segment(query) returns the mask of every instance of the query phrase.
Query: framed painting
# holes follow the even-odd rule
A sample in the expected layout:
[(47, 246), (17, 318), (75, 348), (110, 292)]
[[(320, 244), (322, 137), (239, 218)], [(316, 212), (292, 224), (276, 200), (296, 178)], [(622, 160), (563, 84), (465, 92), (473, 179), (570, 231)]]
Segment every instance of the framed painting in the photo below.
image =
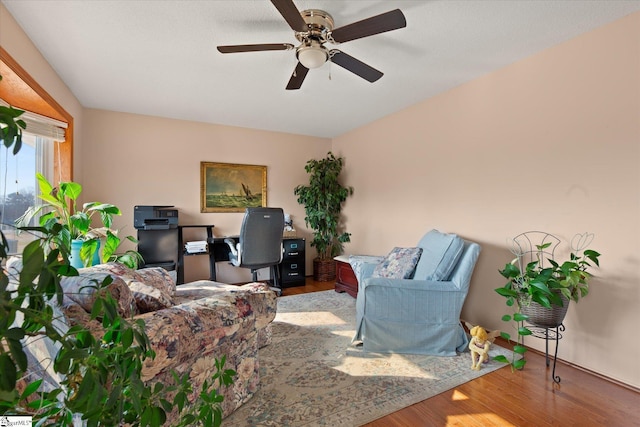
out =
[(243, 212), (248, 207), (267, 207), (267, 166), (206, 162), (201, 162), (201, 212)]

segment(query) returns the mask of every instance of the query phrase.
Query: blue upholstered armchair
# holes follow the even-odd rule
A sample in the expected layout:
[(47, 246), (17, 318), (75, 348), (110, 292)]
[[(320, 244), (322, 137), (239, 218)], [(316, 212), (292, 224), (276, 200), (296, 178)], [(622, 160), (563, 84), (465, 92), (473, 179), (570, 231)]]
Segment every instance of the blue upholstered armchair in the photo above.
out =
[(409, 279), (399, 279), (386, 277), (379, 271), (384, 264), (384, 260), (353, 257), (351, 262), (358, 279), (356, 333), (353, 342), (362, 342), (364, 350), (373, 352), (423, 354), (452, 356), (467, 349), (468, 338), (460, 322), (461, 310), (467, 294), (471, 276), (480, 252), (480, 245), (462, 239), (454, 234), (444, 234), (432, 229), (421, 239), (417, 247), (422, 249), (413, 277)]

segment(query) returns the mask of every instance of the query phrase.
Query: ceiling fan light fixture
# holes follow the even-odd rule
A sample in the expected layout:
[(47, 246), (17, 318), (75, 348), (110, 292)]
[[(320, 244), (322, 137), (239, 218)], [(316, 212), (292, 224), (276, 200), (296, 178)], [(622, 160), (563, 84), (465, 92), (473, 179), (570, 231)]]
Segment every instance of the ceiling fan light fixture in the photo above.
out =
[(300, 47), (297, 51), (297, 58), (300, 63), (304, 66), (309, 69), (317, 68), (323, 65), (328, 59), (329, 55), (327, 49), (322, 46), (318, 45), (311, 45), (309, 46), (304, 46)]

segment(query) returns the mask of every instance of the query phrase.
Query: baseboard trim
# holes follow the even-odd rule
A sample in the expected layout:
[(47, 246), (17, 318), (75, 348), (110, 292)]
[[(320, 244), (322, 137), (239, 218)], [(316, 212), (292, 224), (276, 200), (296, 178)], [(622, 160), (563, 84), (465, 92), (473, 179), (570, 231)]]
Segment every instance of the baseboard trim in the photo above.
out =
[[(610, 377), (589, 369), (568, 361), (558, 358), (556, 362), (561, 363), (565, 365), (581, 371), (594, 376), (611, 383), (624, 388), (635, 392), (640, 394), (640, 388), (631, 385)], [(512, 348), (514, 343), (511, 343), (501, 337), (496, 338), (496, 343), (506, 348)], [(526, 346), (530, 352), (546, 357), (545, 352)]]

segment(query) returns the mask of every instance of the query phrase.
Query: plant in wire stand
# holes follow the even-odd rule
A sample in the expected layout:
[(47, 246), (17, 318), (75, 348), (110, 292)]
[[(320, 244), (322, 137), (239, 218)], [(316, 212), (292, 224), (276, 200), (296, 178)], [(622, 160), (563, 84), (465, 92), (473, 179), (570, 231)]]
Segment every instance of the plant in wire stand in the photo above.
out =
[[(525, 364), (524, 355), (527, 350), (523, 343), (524, 337), (533, 333), (524, 323), (544, 328), (556, 327), (561, 325), (571, 300), (577, 302), (589, 293), (589, 281), (592, 276), (588, 270), (594, 265), (599, 267), (600, 253), (587, 248), (595, 236), (589, 233), (576, 234), (571, 241), (571, 251), (567, 260), (561, 263), (555, 261), (555, 250), (561, 240), (545, 232), (527, 232), (516, 236), (512, 241), (511, 252), (517, 257), (498, 272), (509, 281), (502, 287), (495, 289), (498, 294), (506, 298), (506, 305), (515, 309), (512, 313), (502, 316), (504, 322), (515, 322), (515, 330), (517, 334), (517, 343), (514, 347), (514, 355), (511, 361), (500, 355), (495, 360), (511, 364), (513, 369), (522, 369)], [(511, 342), (511, 335), (503, 331), (502, 337)], [(522, 355), (520, 359), (516, 360), (516, 354)]]

